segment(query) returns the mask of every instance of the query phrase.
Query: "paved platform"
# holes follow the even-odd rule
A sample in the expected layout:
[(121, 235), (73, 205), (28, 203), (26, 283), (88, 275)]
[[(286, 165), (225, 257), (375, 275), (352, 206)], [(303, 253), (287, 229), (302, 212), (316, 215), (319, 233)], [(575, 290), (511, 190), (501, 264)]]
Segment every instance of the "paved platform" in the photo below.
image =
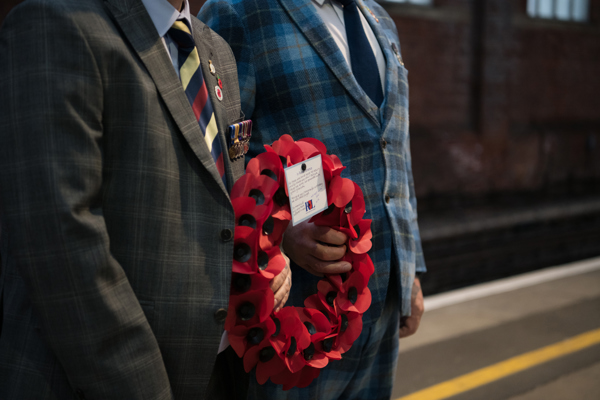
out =
[[(553, 399), (600, 399), (600, 257), (519, 277), (432, 297), (426, 299), (426, 312), (418, 333), (414, 336), (401, 341), (401, 350), (392, 399), (408, 400), (471, 399), (507, 399), (522, 400)], [(428, 304), (432, 309), (427, 311)]]

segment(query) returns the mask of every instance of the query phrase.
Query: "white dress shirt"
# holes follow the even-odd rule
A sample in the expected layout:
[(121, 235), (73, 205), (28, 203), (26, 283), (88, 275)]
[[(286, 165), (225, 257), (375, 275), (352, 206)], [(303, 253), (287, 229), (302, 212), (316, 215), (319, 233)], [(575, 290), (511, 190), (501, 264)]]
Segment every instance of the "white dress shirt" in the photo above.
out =
[[(317, 12), (327, 27), (334, 40), (338, 46), (350, 68), (352, 70), (350, 59), (350, 53), (347, 39), (344, 19), (343, 8), (337, 1), (327, 0), (312, 0), (313, 6), (316, 8)], [(386, 65), (385, 58), (377, 39), (365, 17), (360, 10), (359, 6), (359, 13), (364, 30), (375, 56), (382, 86), (382, 90), (385, 96), (385, 78)]]
[(167, 0), (141, 0), (151, 18), (157, 31), (163, 42), (167, 51), (170, 55), (172, 62), (176, 72), (179, 76), (178, 50), (177, 46), (168, 35), (168, 31), (176, 20), (183, 19), (187, 20), (191, 30), (191, 23), (190, 10), (188, 0), (184, 0), (184, 9), (180, 12), (173, 7)]

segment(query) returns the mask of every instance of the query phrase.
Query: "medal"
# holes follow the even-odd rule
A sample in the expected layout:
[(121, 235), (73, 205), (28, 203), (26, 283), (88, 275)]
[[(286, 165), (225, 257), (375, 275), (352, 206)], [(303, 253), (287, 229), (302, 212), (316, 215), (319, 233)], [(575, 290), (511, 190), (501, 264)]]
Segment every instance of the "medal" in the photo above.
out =
[(244, 156), (248, 152), (249, 148), (249, 141), (251, 137), (252, 122), (251, 120), (247, 120), (229, 126), (229, 149), (228, 151), (230, 158), (232, 161)]

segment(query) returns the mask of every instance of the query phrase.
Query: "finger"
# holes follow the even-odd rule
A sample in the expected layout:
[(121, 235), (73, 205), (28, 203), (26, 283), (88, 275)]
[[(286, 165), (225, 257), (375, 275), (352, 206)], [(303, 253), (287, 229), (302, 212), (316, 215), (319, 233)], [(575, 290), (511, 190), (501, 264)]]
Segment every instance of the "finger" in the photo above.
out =
[(351, 271), (352, 266), (349, 262), (343, 261), (329, 262), (325, 262), (314, 257), (312, 261), (307, 268), (312, 271), (308, 271), (316, 275), (322, 276), (325, 274), (339, 274)]
[(276, 312), (283, 308), (288, 298), (291, 287), (287, 280), (277, 291), (274, 295), (275, 297), (274, 309)]
[(313, 234), (313, 239), (332, 245), (336, 246), (343, 245), (347, 242), (348, 238), (346, 234), (336, 230), (329, 227), (322, 226), (318, 226), (314, 225)]
[(286, 290), (283, 298), (274, 308), (275, 312), (277, 312), (281, 310), (285, 305), (287, 301), (289, 298), (289, 296), (291, 288), (291, 280), (289, 280), (288, 283), (289, 290)]
[(402, 319), (401, 328), (400, 326), (399, 336), (400, 338), (404, 338), (413, 335), (417, 330), (419, 324), (419, 320), (417, 317), (411, 316), (412, 317), (407, 317)]
[(326, 244), (320, 243), (316, 243), (312, 255), (316, 258), (320, 260), (327, 261), (334, 261), (338, 260), (343, 257), (346, 253), (346, 245), (340, 246), (331, 246)]

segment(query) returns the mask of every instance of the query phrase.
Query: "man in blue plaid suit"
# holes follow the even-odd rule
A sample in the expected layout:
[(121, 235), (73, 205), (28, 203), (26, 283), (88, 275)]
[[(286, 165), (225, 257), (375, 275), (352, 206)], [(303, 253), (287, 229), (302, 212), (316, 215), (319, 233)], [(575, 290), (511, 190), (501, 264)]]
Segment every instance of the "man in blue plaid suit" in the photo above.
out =
[[(413, 183), (408, 128), (408, 95), (407, 72), (402, 61), (396, 27), (389, 15), (374, 0), (356, 1), (379, 64), (372, 67), (372, 74), (380, 74), (384, 98), (381, 104), (375, 104), (357, 81), (346, 56), (353, 43), (340, 43), (336, 34), (343, 30), (344, 21), (338, 3), (326, 0), (208, 0), (198, 17), (223, 37), (232, 47), (237, 62), (243, 113), (254, 121), (253, 143), (250, 152), (254, 155), (283, 134), (289, 134), (295, 139), (313, 137), (323, 141), (331, 153), (338, 155), (347, 169), (342, 174), (360, 185), (365, 195), (367, 218), (372, 218), (373, 246), (370, 254), (376, 269), (369, 283), (373, 303), (363, 317), (364, 325), (362, 334), (341, 361), (331, 362), (308, 388), (284, 392), (269, 382), (261, 387), (251, 378), (249, 398), (327, 399), (332, 398), (390, 398), (398, 350), (398, 337), (408, 336), (416, 331), (423, 311), (423, 303), (419, 280), (414, 276), (426, 272), (417, 223), (416, 201)], [(294, 262), (291, 304), (301, 306), (304, 298), (316, 291), (318, 274), (339, 272), (349, 268), (348, 263), (336, 262), (345, 251), (343, 247), (325, 246), (344, 243), (345, 235), (305, 223), (287, 230), (283, 248)]]

